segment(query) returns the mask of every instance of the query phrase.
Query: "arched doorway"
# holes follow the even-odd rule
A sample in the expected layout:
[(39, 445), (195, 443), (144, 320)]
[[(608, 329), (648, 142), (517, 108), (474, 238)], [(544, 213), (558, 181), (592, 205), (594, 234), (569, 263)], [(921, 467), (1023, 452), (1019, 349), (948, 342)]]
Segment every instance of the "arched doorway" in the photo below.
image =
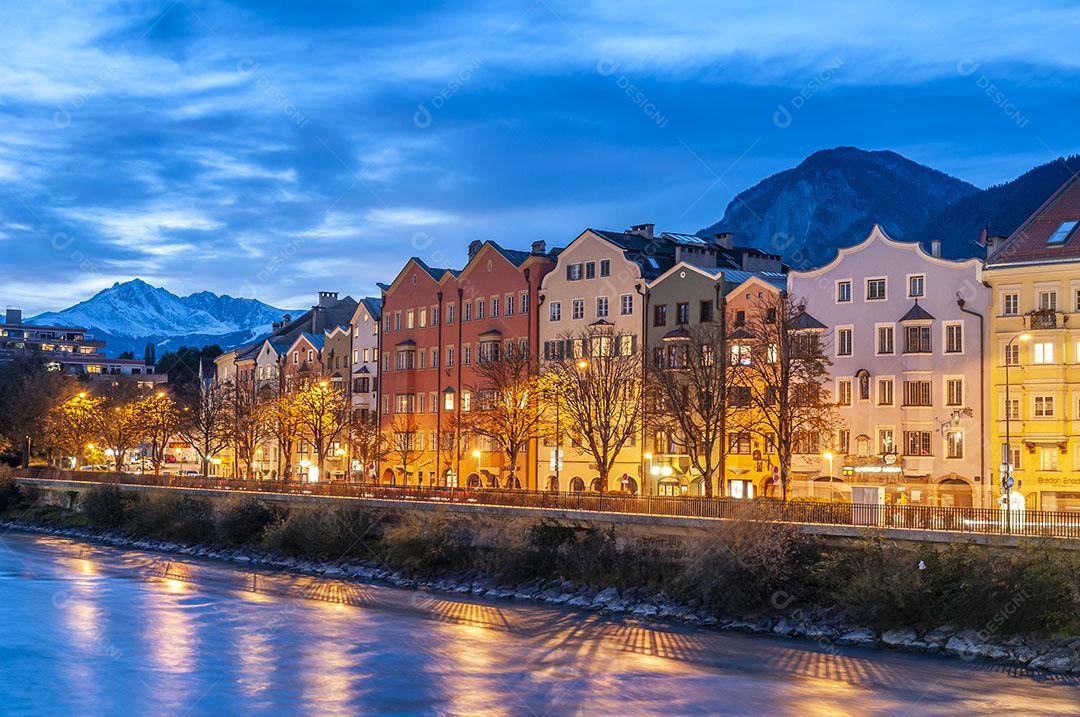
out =
[(487, 486), (491, 488), (499, 488), (498, 480), (497, 476), (485, 470), (483, 473), (486, 480)]
[(819, 476), (813, 479), (813, 497), (818, 498), (827, 498), (831, 500), (845, 500), (845, 494), (843, 490), (843, 480), (837, 477)]
[(395, 484), (395, 474), (392, 468), (386, 468), (383, 473), (381, 482), (386, 485), (391, 485)]
[(559, 492), (560, 488), (559, 483), (559, 479), (554, 475), (550, 475), (547, 479), (547, 490), (551, 492)]
[(621, 481), (622, 490), (632, 495), (638, 495), (638, 484), (636, 479), (632, 476), (626, 475)]
[(469, 488), (473, 488), (473, 489), (482, 487), (482, 482), (480, 476), (476, 473), (472, 473), (467, 477), (466, 486)]
[(510, 489), (516, 489), (521, 490), (521, 485), (520, 480), (515, 476), (510, 475), (506, 478), (504, 482), (504, 487)]
[(671, 476), (665, 476), (660, 479), (658, 483), (658, 493), (662, 496), (682, 496), (681, 484), (678, 479)]
[(595, 492), (601, 492), (602, 487), (602, 483), (600, 477), (594, 477), (590, 484), (590, 491)]
[(939, 499), (942, 506), (955, 507), (973, 507), (973, 489), (970, 483), (960, 477), (950, 477), (940, 481), (937, 486)]
[(578, 476), (574, 476), (570, 482), (570, 488), (571, 492), (585, 492), (585, 483), (582, 478)]

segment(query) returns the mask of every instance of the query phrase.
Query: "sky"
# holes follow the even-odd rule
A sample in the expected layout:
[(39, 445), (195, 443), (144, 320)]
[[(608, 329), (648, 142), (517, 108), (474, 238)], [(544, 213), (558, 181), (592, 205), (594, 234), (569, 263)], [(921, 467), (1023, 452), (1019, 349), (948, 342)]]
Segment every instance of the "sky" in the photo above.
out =
[(492, 239), (514, 249), (537, 240), (563, 246), (589, 226), (615, 230), (650, 221), (662, 230), (694, 232), (718, 220), (732, 196), (818, 150), (842, 145), (891, 150), (980, 186), (1007, 181), (1031, 167), (1080, 150), (1080, 52), (1080, 7), (1074, 2), (864, 0), (848, 3), (531, 0), (490, 3), (164, 0), (160, 2), (6, 1), (0, 11), (0, 249), (5, 272), (0, 302), (32, 313), (63, 308), (117, 282), (138, 277), (182, 295), (202, 290), (253, 297), (286, 309), (310, 306), (321, 289), (359, 296), (376, 293), (413, 254), (436, 266), (461, 266), (471, 239)]

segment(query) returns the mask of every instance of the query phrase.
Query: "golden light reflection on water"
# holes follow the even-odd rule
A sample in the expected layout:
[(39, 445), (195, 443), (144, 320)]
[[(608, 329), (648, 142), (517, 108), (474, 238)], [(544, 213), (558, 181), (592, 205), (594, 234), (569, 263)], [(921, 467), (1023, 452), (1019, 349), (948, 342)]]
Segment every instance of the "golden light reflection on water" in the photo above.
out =
[(356, 611), (346, 609), (344, 605), (332, 603), (322, 603), (320, 611), (322, 623), (319, 627), (319, 635), (305, 643), (302, 657), (296, 666), (299, 670), (304, 700), (308, 705), (318, 705), (317, 712), (346, 712), (355, 696), (353, 676), (357, 661), (349, 653), (347, 635), (349, 630), (359, 629), (355, 620), (346, 619), (349, 614), (357, 615)]

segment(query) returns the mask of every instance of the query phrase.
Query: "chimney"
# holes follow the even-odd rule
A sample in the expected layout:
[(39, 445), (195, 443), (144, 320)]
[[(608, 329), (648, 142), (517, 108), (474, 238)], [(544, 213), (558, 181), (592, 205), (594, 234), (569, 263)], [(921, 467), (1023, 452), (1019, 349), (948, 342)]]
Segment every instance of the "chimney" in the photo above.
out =
[(324, 308), (330, 307), (338, 301), (338, 292), (320, 291), (318, 294), (318, 306)]
[(734, 233), (730, 232), (722, 232), (714, 235), (715, 243), (722, 248), (731, 249), (733, 248)]
[(546, 254), (546, 242), (543, 240), (538, 240), (531, 243), (531, 253), (535, 255), (542, 255)]
[(941, 254), (941, 240), (931, 240), (931, 256), (935, 257), (940, 258)]
[(6, 314), (5, 323), (17, 325), (22, 323), (22, 311), (18, 308), (6, 308)]
[(649, 223), (647, 224), (641, 224), (632, 226), (627, 233), (636, 234), (643, 237), (648, 240), (652, 240), (654, 237), (654, 224)]

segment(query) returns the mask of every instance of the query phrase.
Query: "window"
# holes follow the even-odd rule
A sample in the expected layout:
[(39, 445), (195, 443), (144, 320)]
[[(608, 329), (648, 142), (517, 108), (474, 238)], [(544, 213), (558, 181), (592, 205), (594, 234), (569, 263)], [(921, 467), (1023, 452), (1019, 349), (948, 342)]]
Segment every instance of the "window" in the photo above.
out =
[(1003, 443), (1001, 446), (1001, 452), (1002, 462), (1009, 463), (1014, 471), (1021, 469), (1021, 450), (1017, 445), (1013, 444), (1010, 450), (1008, 445)]
[(506, 316), (512, 316), (515, 312), (515, 299), (513, 294), (508, 294), (505, 298)]
[(708, 300), (700, 302), (699, 311), (699, 322), (711, 322), (713, 319), (713, 302)]
[(529, 314), (529, 302), (530, 298), (528, 293), (522, 293), (520, 302), (521, 308), (520, 314)]
[(932, 382), (928, 380), (913, 380), (911, 381), (904, 381), (903, 386), (904, 391), (903, 400), (903, 406), (932, 406)]
[(500, 310), (501, 306), (499, 297), (491, 297), (490, 302), (491, 307), (490, 310), (490, 314), (492, 318), (497, 318), (500, 314)]
[(575, 299), (572, 303), (572, 319), (579, 320), (584, 318), (584, 299)]
[(946, 458), (953, 459), (962, 459), (964, 456), (964, 433), (959, 430), (949, 430), (947, 433), (946, 448)]
[(1075, 232), (1076, 227), (1080, 222), (1076, 221), (1064, 221), (1059, 226), (1047, 241), (1047, 246), (1059, 246), (1064, 244)]
[(439, 364), (438, 348), (433, 347), (430, 351), (430, 357), (431, 355), (430, 364), (430, 368), (437, 368)]
[(496, 340), (494, 341), (481, 341), (478, 345), (477, 359), (478, 363), (485, 363), (500, 360), (500, 342)]
[(963, 405), (963, 378), (951, 378), (946, 380), (946, 405), (951, 406), (959, 406)]
[(1015, 292), (1006, 292), (1002, 294), (1002, 315), (1007, 316), (1014, 316), (1019, 315), (1019, 294)]
[(477, 300), (476, 304), (477, 306), (477, 320), (481, 320), (485, 319), (486, 305), (485, 300), (481, 298)]
[(467, 412), (471, 410), (471, 392), (467, 390), (462, 392), (461, 403), (461, 411)]
[(879, 326), (877, 332), (877, 353), (880, 355), (894, 354), (894, 326)]
[(734, 344), (730, 347), (731, 359), (731, 364), (747, 366), (751, 365), (751, 347), (747, 345)]
[(633, 312), (634, 299), (632, 294), (625, 294), (620, 297), (620, 315), (631, 315)]
[(604, 318), (608, 316), (608, 297), (597, 297), (596, 302), (596, 316), (599, 318)]
[(731, 434), (729, 438), (729, 452), (733, 454), (737, 454), (746, 455), (751, 453), (751, 437), (749, 432), (737, 432)]
[(1033, 400), (1033, 409), (1034, 417), (1039, 418), (1052, 418), (1054, 415), (1054, 396), (1035, 396)]
[(397, 310), (394, 314), (394, 331), (402, 331), (402, 312)]
[(463, 304), (463, 321), (472, 321), (472, 302), (467, 302)]
[(654, 326), (665, 326), (667, 319), (667, 305), (659, 304), (654, 307)]
[(576, 263), (574, 264), (569, 264), (566, 269), (566, 276), (567, 280), (574, 281), (582, 279), (582, 263)]
[(451, 303), (447, 305), (446, 314), (446, 324), (453, 324), (455, 320), (455, 314), (456, 304)]
[(1054, 343), (1046, 340), (1041, 342), (1035, 342), (1032, 347), (1032, 360), (1034, 364), (1050, 364), (1054, 362)]
[(837, 442), (838, 452), (842, 454), (848, 454), (850, 451), (850, 431), (847, 429), (840, 429), (838, 432), (838, 440)]
[(841, 328), (837, 330), (837, 356), (852, 356), (852, 328)]
[(557, 302), (553, 302), (550, 306), (550, 321), (561, 321), (561, 303)]
[(905, 353), (931, 353), (932, 349), (931, 342), (931, 326), (909, 326), (905, 328)]
[(958, 323), (945, 325), (945, 353), (963, 353), (963, 325)]
[(1020, 398), (1011, 398), (1006, 402), (1004, 403), (1003, 412), (1009, 420), (1019, 420), (1020, 416)]
[(878, 428), (878, 453), (883, 454), (896, 452), (894, 433), (893, 428)]
[(850, 379), (839, 379), (837, 386), (838, 405), (845, 406), (851, 406), (852, 390), (852, 384)]
[(1007, 344), (1003, 347), (1003, 364), (1012, 366), (1019, 365), (1019, 344), (1015, 343)]
[(596, 266), (595, 262), (589, 262), (585, 264), (585, 279), (591, 279), (595, 278), (596, 270)]
[(684, 325), (689, 323), (690, 317), (689, 302), (681, 302), (676, 304), (676, 325)]
[(837, 286), (836, 303), (848, 303), (852, 301), (852, 284), (850, 280), (846, 280), (837, 282)]
[(462, 365), (471, 365), (471, 346), (467, 345), (462, 345)]
[(438, 306), (432, 306), (430, 310), (431, 324), (433, 326), (437, 326), (440, 322), (440, 310)]
[(932, 455), (931, 444), (931, 433), (928, 431), (904, 431), (904, 454), (910, 456), (928, 456)]
[(880, 301), (886, 299), (886, 278), (875, 278), (866, 280), (866, 300), (871, 301)]
[(450, 367), (454, 366), (454, 346), (446, 346), (446, 366)]
[(893, 405), (894, 397), (894, 384), (893, 379), (883, 379), (878, 379), (878, 405)]
[(925, 276), (923, 275), (908, 276), (908, 298), (919, 298), (924, 297), (925, 281)]
[(1059, 449), (1055, 446), (1042, 446), (1039, 448), (1040, 458), (1040, 470), (1047, 471), (1058, 471), (1058, 459)]
[(600, 277), (606, 277), (610, 276), (611, 266), (610, 260), (606, 259), (600, 261)]
[(820, 434), (816, 431), (795, 431), (792, 436), (792, 453), (799, 454), (814, 455), (820, 453)]
[(1057, 305), (1056, 307), (1057, 292), (1054, 290), (1043, 290), (1038, 292), (1038, 309), (1046, 311), (1056, 311)]
[(400, 350), (396, 352), (395, 368), (398, 370), (409, 370), (415, 368), (415, 351), (410, 349), (411, 350)]
[(397, 394), (394, 398), (394, 413), (413, 413), (415, 410), (415, 396), (411, 394)]

